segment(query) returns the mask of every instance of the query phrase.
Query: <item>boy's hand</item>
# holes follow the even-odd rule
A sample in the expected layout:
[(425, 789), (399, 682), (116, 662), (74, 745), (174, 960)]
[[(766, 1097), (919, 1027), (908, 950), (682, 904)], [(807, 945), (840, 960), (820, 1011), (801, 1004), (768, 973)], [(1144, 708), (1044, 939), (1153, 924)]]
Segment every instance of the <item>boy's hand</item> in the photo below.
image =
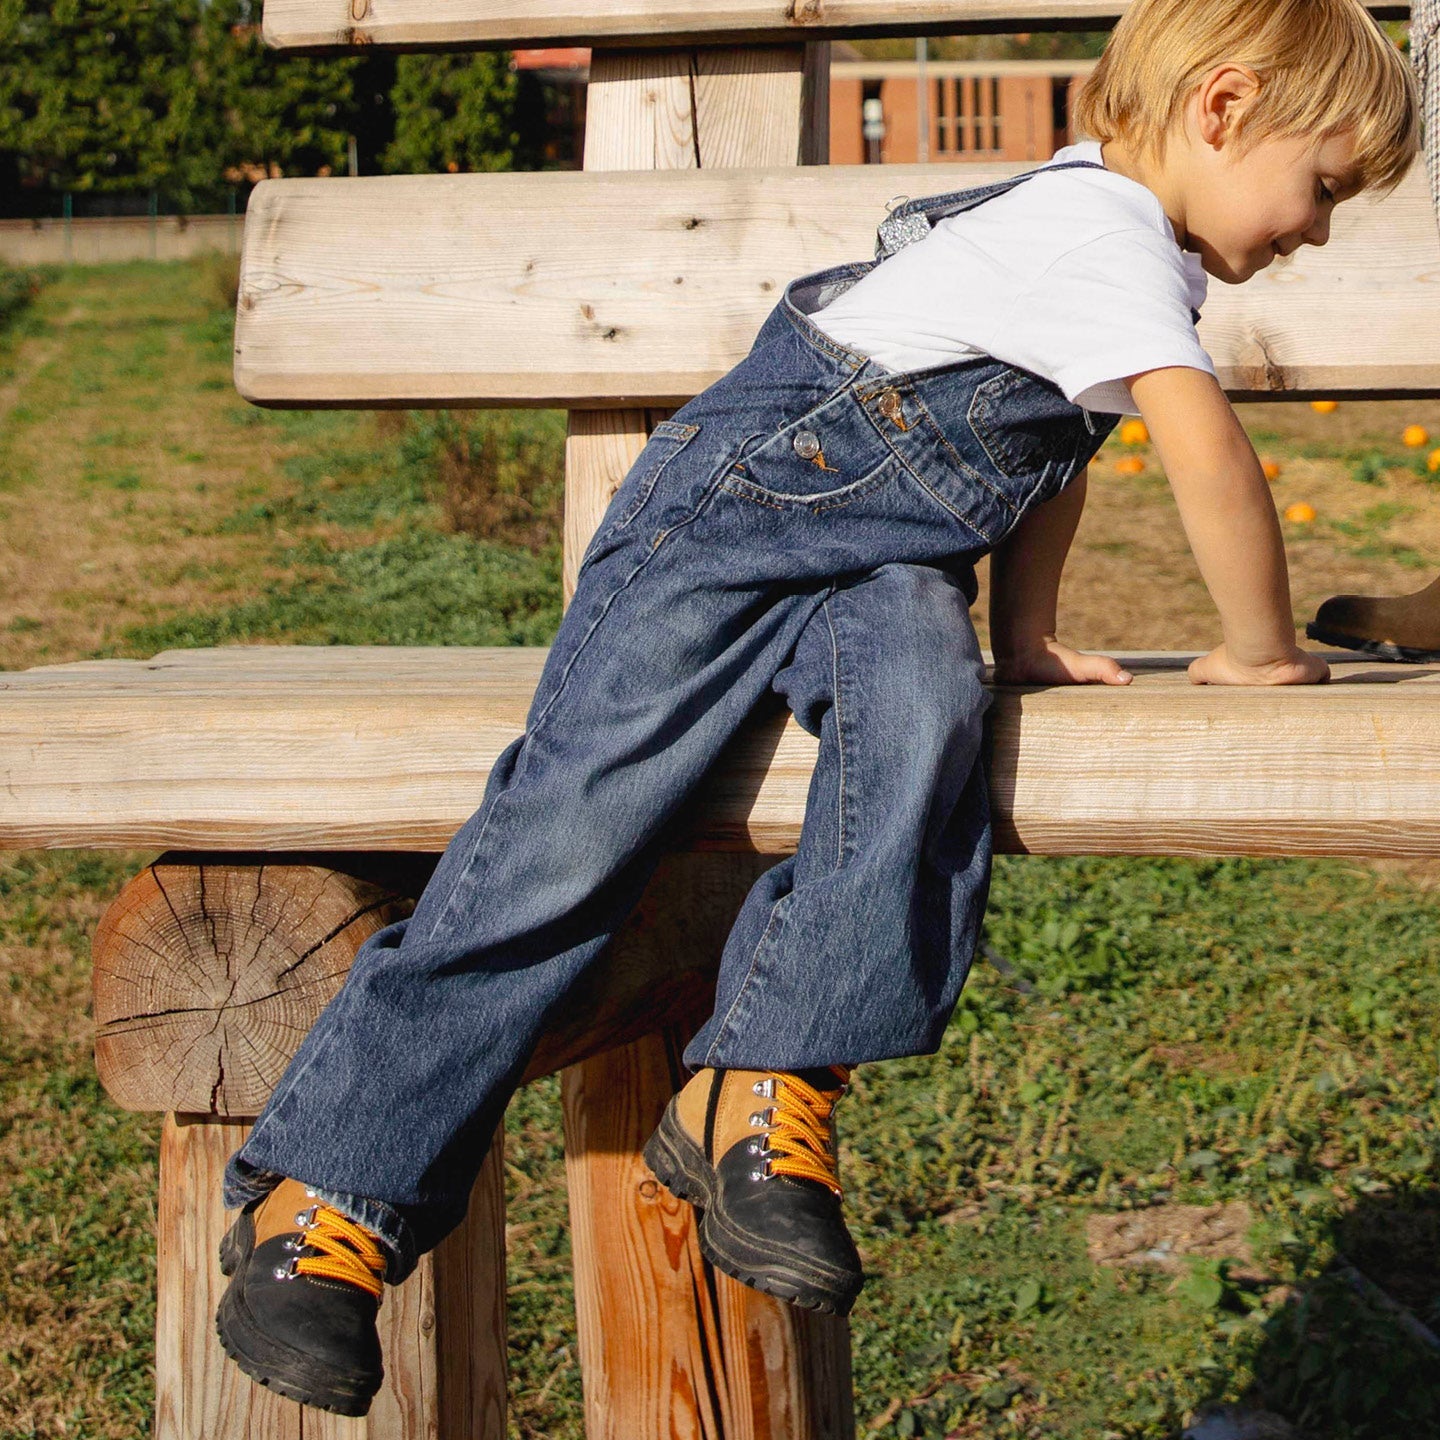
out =
[(1080, 652), (1049, 637), (1045, 638), (1026, 651), (995, 658), (994, 683), (1005, 685), (1052, 685), (1098, 683), (1128, 685), (1133, 677), (1111, 657)]
[(1330, 667), (1320, 656), (1293, 645), (1288, 655), (1257, 665), (1242, 664), (1232, 658), (1223, 644), (1203, 656), (1199, 657), (1190, 664), (1188, 671), (1192, 683), (1231, 685), (1277, 685), (1322, 683), (1330, 678)]

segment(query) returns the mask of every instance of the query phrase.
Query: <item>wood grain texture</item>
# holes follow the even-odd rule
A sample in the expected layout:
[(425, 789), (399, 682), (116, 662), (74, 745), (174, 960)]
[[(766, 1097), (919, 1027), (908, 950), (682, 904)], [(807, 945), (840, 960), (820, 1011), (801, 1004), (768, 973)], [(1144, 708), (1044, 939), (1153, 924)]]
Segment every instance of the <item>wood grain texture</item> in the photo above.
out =
[[(236, 382), (242, 394), (261, 404), (339, 406), (510, 404), (597, 408), (679, 405), (738, 363), (791, 278), (874, 254), (874, 229), (895, 197), (969, 187), (1034, 167), (1012, 164), (947, 167), (863, 166), (304, 179), (264, 181), (249, 202), (236, 336)], [(1303, 247), (1242, 286), (1212, 286), (1198, 333), (1233, 399), (1440, 393), (1440, 247), (1424, 173), (1417, 167), (1388, 198), (1360, 197), (1338, 208), (1326, 247)], [(649, 130), (636, 126), (618, 142), (627, 157), (650, 151), (685, 158), (687, 138), (675, 114), (674, 87), (635, 80), (653, 95)], [(744, 83), (776, 89), (774, 77), (751, 75)], [(712, 76), (717, 93), (743, 76)]]
[(92, 944), (96, 1071), (109, 1093), (128, 1108), (245, 1116), (258, 1114), (274, 1081), (321, 1009), (337, 991), (364, 939), (411, 910), (411, 902), (377, 884), (317, 865), (280, 863), (199, 865), (164, 863), (163, 857), (130, 881), (102, 915)]
[(587, 1440), (651, 1440), (680, 1435), (702, 1440), (845, 1440), (854, 1434), (847, 1321), (804, 1311), (732, 1281), (707, 1265), (699, 1251), (694, 1210), (657, 1183), (638, 1155), (673, 1092), (688, 1076), (680, 1059), (686, 1034), (654, 1035), (565, 1071), (562, 1084), (580, 1351), (585, 1382)]
[(725, 1386), (706, 1360), (718, 1347), (718, 1325), (705, 1264), (699, 1252), (693, 1209), (657, 1183), (638, 1154), (679, 1082), (674, 1070), (676, 1042), (655, 1034), (566, 1071), (561, 1078), (579, 1352), (584, 1386), (586, 1440), (640, 1440), (679, 1435), (715, 1440), (732, 1433)]
[[(733, 45), (821, 32), (828, 36), (1107, 28), (1127, 8), (1123, 0), (892, 0), (729, 0), (723, 4), (691, 6), (645, 0), (601, 0), (582, 9), (553, 0), (339, 0), (265, 0), (264, 33), (268, 44), (284, 48), (335, 49), (365, 44), (400, 47), (509, 46), (530, 42), (617, 43), (644, 40), (667, 46), (690, 39), (727, 40)], [(1372, 4), (1367, 7), (1379, 17), (1406, 18), (1409, 6)]]
[[(521, 730), (545, 652), (518, 648), (241, 647), (168, 653), (149, 660), (85, 662), (0, 675), (0, 846), (296, 850), (440, 851), (477, 806), (493, 759)], [(1132, 686), (998, 689), (992, 706), (992, 787), (999, 849), (1051, 854), (1303, 854), (1421, 856), (1440, 853), (1440, 667), (1397, 665), (1340, 654), (1329, 686), (1250, 689), (1191, 686), (1183, 673), (1188, 656), (1122, 657), (1138, 671)], [(783, 717), (757, 717), (722, 756), (697, 802), (685, 846), (778, 854), (795, 848), (816, 750), (814, 739)]]
[(669, 408), (655, 409), (569, 411), (566, 445), (566, 481), (563, 524), (563, 594), (567, 603), (573, 595), (581, 558), (608, 505), (641, 452), (655, 424), (673, 413)]
[(216, 1250), (233, 1217), (220, 1203), (224, 1163), (249, 1132), (245, 1123), (169, 1114), (162, 1130), (160, 1164), (155, 1440), (462, 1440), (505, 1440), (503, 1138), (493, 1147), (477, 1182), (467, 1219), (396, 1289), (387, 1288), (378, 1319), (387, 1377), (366, 1418), (344, 1418), (301, 1406), (253, 1383), (225, 1356), (215, 1332), (214, 1313), (227, 1282), (218, 1269)]
[[(774, 48), (667, 51), (599, 51), (592, 58), (587, 100), (585, 167), (587, 172), (794, 164), (824, 153), (828, 118), (828, 45), (808, 44)], [(673, 412), (665, 409), (571, 410), (568, 423), (564, 547), (564, 590), (568, 600), (584, 550), (607, 505), (656, 424)], [(765, 117), (783, 117), (780, 123), (762, 123)]]
[[(237, 855), (165, 854), (129, 882), (102, 917), (93, 946), (97, 1071), (111, 1098), (125, 1108), (244, 1118), (258, 1114), (307, 1031), (341, 985), (363, 936), (408, 913), (433, 869), (423, 857), (257, 854)], [(699, 1025), (711, 1008), (721, 948), (746, 891), (776, 857), (693, 853), (668, 856), (609, 950), (555, 1010), (523, 1077), (530, 1081), (668, 1025)]]

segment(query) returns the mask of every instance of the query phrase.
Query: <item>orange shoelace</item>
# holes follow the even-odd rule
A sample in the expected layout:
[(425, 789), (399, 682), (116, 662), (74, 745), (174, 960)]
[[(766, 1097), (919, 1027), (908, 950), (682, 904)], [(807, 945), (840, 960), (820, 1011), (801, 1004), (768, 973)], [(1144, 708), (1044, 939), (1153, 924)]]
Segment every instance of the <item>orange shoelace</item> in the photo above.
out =
[(768, 1173), (818, 1181), (841, 1198), (831, 1120), (835, 1107), (848, 1085), (850, 1067), (837, 1065), (830, 1067), (838, 1079), (835, 1090), (819, 1090), (794, 1074), (778, 1071), (772, 1126), (767, 1137)]
[(305, 1246), (321, 1253), (301, 1256), (293, 1262), (293, 1273), (328, 1278), (354, 1285), (379, 1299), (383, 1291), (382, 1278), (386, 1262), (381, 1246), (370, 1233), (357, 1223), (330, 1207), (317, 1203), (311, 1207), (311, 1218), (302, 1231)]

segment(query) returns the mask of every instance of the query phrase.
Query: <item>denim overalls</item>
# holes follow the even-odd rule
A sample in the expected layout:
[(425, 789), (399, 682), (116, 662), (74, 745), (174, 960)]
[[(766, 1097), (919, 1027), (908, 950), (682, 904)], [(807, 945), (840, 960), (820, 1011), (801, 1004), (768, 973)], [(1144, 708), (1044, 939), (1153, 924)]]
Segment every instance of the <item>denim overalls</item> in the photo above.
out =
[[(523, 735), (496, 760), (481, 806), (452, 839), (412, 916), (376, 932), (359, 951), (344, 986), (305, 1039), (226, 1176), (227, 1205), (259, 1198), (281, 1175), (298, 1179), (394, 1247), (393, 1282), (460, 1220), (487, 1144), (551, 1011), (631, 911), (665, 846), (668, 823), (755, 706), (777, 692), (820, 743), (799, 848), (756, 881), (725, 944), (714, 1013), (684, 1052), (687, 1065), (786, 1070), (934, 1052), (972, 960), (988, 886), (992, 846), (980, 739), (987, 700), (969, 606), (977, 594), (973, 567), (1032, 507), (1055, 495), (1090, 460), (1119, 418), (1076, 408), (1053, 383), (987, 356), (898, 375), (828, 339), (806, 318), (879, 261), (814, 273), (790, 284), (742, 363), (656, 428), (613, 500), (583, 559), (575, 595), (548, 656)], [(881, 227), (881, 255), (928, 232), (930, 219), (980, 205), (1040, 171), (902, 206)]]

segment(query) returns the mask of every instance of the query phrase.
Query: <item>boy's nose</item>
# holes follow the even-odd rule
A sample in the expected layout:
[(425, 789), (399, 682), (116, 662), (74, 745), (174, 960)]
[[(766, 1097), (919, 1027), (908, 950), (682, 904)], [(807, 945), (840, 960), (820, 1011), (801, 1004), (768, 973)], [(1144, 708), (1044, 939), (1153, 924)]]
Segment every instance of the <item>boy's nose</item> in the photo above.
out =
[(1304, 233), (1302, 238), (1304, 243), (1309, 243), (1321, 247), (1327, 243), (1330, 235), (1330, 218), (1328, 213), (1320, 212), (1311, 226)]

